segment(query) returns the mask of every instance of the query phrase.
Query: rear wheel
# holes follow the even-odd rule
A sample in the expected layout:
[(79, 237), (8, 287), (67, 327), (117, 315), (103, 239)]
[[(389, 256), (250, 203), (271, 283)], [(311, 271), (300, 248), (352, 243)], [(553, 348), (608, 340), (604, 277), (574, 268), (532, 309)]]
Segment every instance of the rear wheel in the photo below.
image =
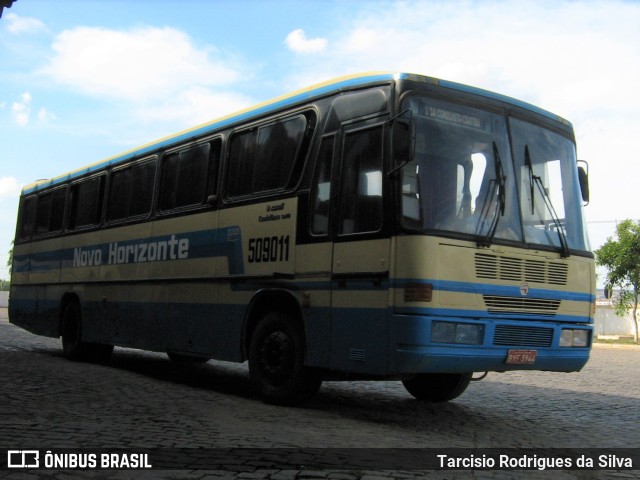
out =
[(71, 302), (65, 308), (62, 319), (61, 330), (63, 353), (65, 357), (71, 360), (77, 360), (106, 361), (111, 355), (114, 349), (113, 345), (83, 342), (82, 337), (82, 318), (79, 305), (75, 302)]
[(456, 398), (464, 392), (471, 381), (472, 373), (452, 374), (437, 374), (419, 374), (408, 380), (404, 380), (403, 384), (407, 391), (417, 399), (432, 402), (444, 402)]
[(251, 338), (249, 353), (249, 371), (251, 380), (263, 401), (274, 404), (285, 405), (297, 405), (312, 397), (319, 389), (322, 381), (318, 373), (304, 365), (304, 335), (298, 323), (288, 315), (276, 311), (263, 317), (259, 322)]

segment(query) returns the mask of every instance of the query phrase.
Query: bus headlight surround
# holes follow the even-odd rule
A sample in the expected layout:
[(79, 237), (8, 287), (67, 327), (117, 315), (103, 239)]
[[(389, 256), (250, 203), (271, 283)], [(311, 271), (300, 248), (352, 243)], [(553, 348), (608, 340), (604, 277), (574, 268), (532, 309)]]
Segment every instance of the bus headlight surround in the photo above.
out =
[(563, 329), (561, 333), (559, 345), (562, 347), (588, 347), (589, 341), (589, 331), (584, 329)]
[(446, 343), (472, 345), (481, 345), (484, 340), (484, 325), (461, 323), (438, 321), (433, 321), (431, 331), (431, 341), (434, 343)]

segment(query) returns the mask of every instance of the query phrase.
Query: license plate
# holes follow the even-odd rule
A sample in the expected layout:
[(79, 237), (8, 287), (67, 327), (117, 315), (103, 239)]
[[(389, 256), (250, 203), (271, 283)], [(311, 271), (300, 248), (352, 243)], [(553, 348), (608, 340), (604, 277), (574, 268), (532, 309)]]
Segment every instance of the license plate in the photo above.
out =
[(508, 350), (508, 356), (507, 354), (506, 364), (534, 364), (536, 359), (537, 354), (537, 350)]

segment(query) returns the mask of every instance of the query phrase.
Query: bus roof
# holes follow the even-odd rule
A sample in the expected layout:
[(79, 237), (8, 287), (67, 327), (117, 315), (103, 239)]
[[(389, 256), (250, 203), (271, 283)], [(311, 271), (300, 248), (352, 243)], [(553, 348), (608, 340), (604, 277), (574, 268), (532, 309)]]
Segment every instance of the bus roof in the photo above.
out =
[(286, 94), (248, 108), (146, 144), (50, 179), (39, 180), (25, 186), (22, 191), (22, 195), (30, 194), (41, 189), (51, 187), (129, 160), (138, 157), (142, 157), (155, 151), (189, 141), (235, 124), (306, 101), (347, 90), (360, 88), (370, 84), (390, 82), (394, 80), (409, 80), (438, 85), (445, 88), (474, 94), (494, 99), (517, 106), (570, 126), (569, 122), (554, 114), (522, 101), (486, 90), (458, 83), (410, 73), (379, 72), (367, 72), (337, 78)]

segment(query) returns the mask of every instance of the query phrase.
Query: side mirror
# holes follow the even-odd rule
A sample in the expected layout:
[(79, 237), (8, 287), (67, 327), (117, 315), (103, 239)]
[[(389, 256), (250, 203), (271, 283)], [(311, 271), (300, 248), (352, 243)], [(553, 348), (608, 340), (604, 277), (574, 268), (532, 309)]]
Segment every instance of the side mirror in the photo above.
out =
[[(394, 173), (412, 160), (414, 154), (415, 144), (414, 124), (410, 116), (410, 111), (407, 110), (391, 120), (392, 125), (391, 138), (391, 142), (392, 160), (393, 164), (391, 170), (387, 173), (390, 175)], [(402, 118), (402, 115), (409, 112), (409, 118)]]
[(578, 178), (581, 191), (582, 199), (585, 203), (586, 206), (589, 202), (589, 191), (588, 168), (588, 163), (585, 161), (578, 161)]

